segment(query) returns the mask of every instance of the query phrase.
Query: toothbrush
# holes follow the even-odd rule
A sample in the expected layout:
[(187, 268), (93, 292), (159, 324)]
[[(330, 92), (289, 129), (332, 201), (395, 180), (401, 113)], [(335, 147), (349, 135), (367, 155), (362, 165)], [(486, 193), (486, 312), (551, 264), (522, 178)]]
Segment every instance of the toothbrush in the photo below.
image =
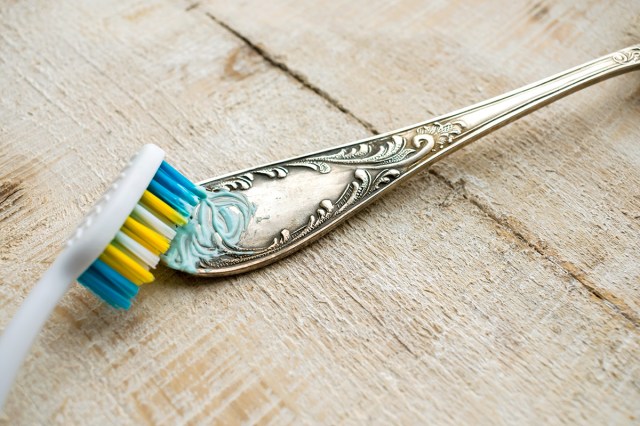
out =
[(160, 257), (169, 267), (195, 275), (220, 276), (246, 272), (285, 257), (324, 234), (386, 192), (435, 162), (504, 125), (571, 93), (608, 78), (640, 68), (640, 44), (610, 54), (495, 98), (418, 124), (344, 145), (210, 179), (195, 185), (162, 160), (165, 153), (153, 145), (145, 146), (80, 226), (62, 253), (34, 288), (0, 339), (0, 407), (2, 406), (21, 362), (51, 311), (75, 279), (115, 308), (128, 308), (140, 285), (154, 280), (148, 269), (155, 267)]
[(113, 307), (128, 309), (140, 286), (154, 280), (153, 274), (149, 270), (157, 266), (161, 254), (165, 253), (176, 234), (176, 228), (186, 224), (192, 210), (206, 195), (205, 191), (188, 180), (164, 160), (165, 152), (155, 145), (145, 145), (122, 172), (69, 239), (64, 249), (32, 290), (0, 338), (0, 408), (2, 407), (16, 374), (31, 345), (55, 306), (74, 281), (78, 281)]

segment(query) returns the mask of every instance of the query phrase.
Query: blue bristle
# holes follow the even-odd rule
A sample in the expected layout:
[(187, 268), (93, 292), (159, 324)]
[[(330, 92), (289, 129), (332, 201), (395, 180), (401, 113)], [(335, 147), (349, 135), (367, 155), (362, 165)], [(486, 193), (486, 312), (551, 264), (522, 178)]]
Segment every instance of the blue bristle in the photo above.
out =
[(148, 186), (148, 190), (173, 208), (180, 214), (185, 217), (189, 217), (190, 214), (185, 205), (185, 202), (176, 196), (157, 181), (153, 179)]
[(99, 297), (112, 306), (118, 308), (129, 309), (132, 300), (126, 297), (116, 290), (111, 287), (108, 282), (92, 265), (78, 278), (78, 281), (93, 292)]
[(202, 187), (197, 186), (188, 179), (169, 164), (167, 162), (163, 161), (159, 169), (163, 171), (174, 180), (178, 182), (181, 186), (187, 189), (199, 198), (203, 199), (207, 197), (206, 191)]
[[(190, 213), (200, 200), (207, 198), (207, 192), (202, 188), (196, 185), (167, 163), (163, 161), (149, 185), (147, 190), (163, 201), (185, 218), (189, 217)], [(132, 303), (132, 299), (137, 295), (140, 287), (99, 259), (96, 259), (92, 265), (78, 278), (79, 282), (90, 290), (97, 296), (113, 307), (129, 309)], [(131, 256), (135, 261), (135, 254)]]
[(92, 265), (96, 270), (108, 280), (111, 285), (111, 287), (117, 290), (122, 294), (130, 299), (136, 296), (139, 290), (138, 286), (130, 281), (105, 263), (99, 259), (96, 259)]
[(171, 178), (168, 174), (161, 169), (159, 169), (153, 179), (158, 181), (161, 185), (170, 191), (176, 196), (190, 204), (191, 206), (195, 206), (198, 204), (199, 198), (185, 188), (181, 185), (175, 180)]

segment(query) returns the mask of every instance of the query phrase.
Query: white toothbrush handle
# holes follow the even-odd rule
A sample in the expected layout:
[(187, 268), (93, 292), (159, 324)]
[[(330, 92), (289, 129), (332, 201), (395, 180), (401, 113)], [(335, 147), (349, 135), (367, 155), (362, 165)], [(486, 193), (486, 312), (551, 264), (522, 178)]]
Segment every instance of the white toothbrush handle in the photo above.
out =
[(3, 406), (19, 369), (37, 336), (56, 305), (77, 277), (68, 266), (69, 250), (65, 250), (51, 266), (37, 283), (25, 300), (9, 324), (0, 338), (0, 410)]
[(5, 330), (0, 339), (0, 410), (4, 404), (18, 370), (37, 336), (56, 305), (71, 285), (100, 255), (118, 231), (138, 202), (163, 161), (165, 154), (163, 150), (153, 144), (146, 144), (132, 159), (103, 196), (86, 216), (67, 243), (65, 249), (58, 257), (37, 283)]

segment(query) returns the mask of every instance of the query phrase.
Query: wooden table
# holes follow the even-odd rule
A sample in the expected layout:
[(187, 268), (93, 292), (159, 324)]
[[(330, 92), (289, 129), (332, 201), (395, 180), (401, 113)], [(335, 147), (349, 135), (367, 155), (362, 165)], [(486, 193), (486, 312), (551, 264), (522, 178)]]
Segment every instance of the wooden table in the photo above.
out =
[[(114, 311), (76, 285), (55, 311), (23, 367), (3, 415), (3, 424), (357, 424), (448, 424), (635, 423), (640, 421), (640, 75), (629, 74), (589, 88), (515, 123), (437, 164), (312, 246), (272, 266), (245, 275), (223, 279), (196, 279), (161, 267), (157, 282), (143, 289), (129, 312)], [(115, 1), (64, 3), (32, 0), (0, 3), (0, 327), (4, 327), (34, 283), (53, 259), (72, 230), (128, 159), (144, 143), (153, 142), (166, 149), (170, 162), (197, 180), (391, 130), (476, 102), (640, 41), (640, 5), (637, 1), (477, 2), (266, 1)]]

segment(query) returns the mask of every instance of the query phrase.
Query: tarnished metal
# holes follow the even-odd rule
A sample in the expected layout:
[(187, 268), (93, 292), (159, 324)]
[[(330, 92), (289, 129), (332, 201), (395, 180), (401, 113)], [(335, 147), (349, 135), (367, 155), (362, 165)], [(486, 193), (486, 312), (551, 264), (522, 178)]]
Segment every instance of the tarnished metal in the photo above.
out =
[[(291, 253), (324, 234), (366, 205), (407, 178), (484, 135), (563, 96), (605, 79), (640, 67), (640, 44), (622, 50), (487, 101), (408, 127), (348, 144), (207, 180), (200, 183), (209, 191), (230, 191), (243, 194), (255, 210), (239, 240), (232, 245), (226, 244), (223, 237), (216, 240), (216, 249), (202, 256), (195, 269), (196, 275), (225, 275), (243, 272), (271, 263)], [(224, 214), (239, 214), (233, 205), (227, 205)]]

